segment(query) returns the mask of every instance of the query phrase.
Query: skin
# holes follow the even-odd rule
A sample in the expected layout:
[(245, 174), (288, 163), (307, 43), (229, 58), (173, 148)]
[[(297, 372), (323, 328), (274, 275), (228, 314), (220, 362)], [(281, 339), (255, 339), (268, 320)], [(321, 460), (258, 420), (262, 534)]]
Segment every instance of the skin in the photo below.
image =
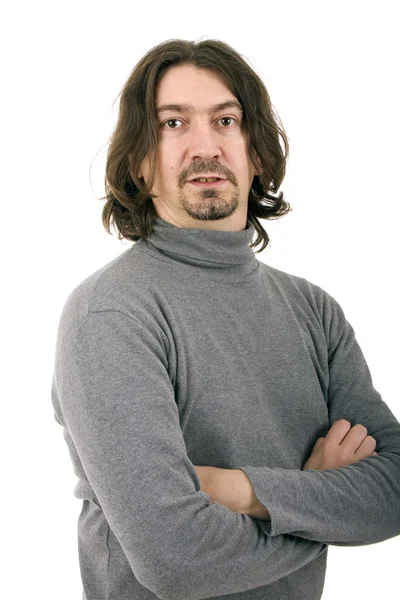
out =
[[(247, 139), (242, 126), (242, 115), (239, 109), (232, 107), (226, 108), (214, 114), (208, 114), (208, 109), (213, 105), (230, 100), (238, 100), (216, 73), (205, 69), (198, 69), (191, 65), (173, 66), (165, 73), (158, 85), (156, 96), (156, 109), (165, 104), (193, 104), (194, 114), (169, 110), (159, 115), (159, 129), (156, 178), (151, 192), (160, 196), (152, 200), (158, 216), (177, 227), (227, 231), (240, 231), (246, 228), (249, 192), (255, 175), (262, 173), (251, 161), (247, 149)], [(191, 184), (186, 180), (207, 173), (214, 173), (229, 180), (221, 187), (202, 188)], [(147, 155), (140, 167), (139, 175), (147, 182), (150, 171), (149, 157)]]
[(303, 470), (311, 469), (318, 470), (322, 470), (338, 468), (349, 465), (375, 454), (376, 440), (371, 436), (367, 436), (368, 432), (366, 428), (360, 424), (351, 427), (351, 424), (346, 420), (342, 419), (335, 422), (330, 429), (325, 437), (318, 438), (314, 446), (311, 454), (304, 466)]
[(224, 469), (216, 467), (194, 465), (195, 470), (200, 482), (200, 489), (209, 495), (211, 504), (216, 503), (225, 506), (234, 512), (245, 514), (254, 518), (265, 520), (270, 520), (270, 515), (266, 507), (259, 502), (257, 498), (251, 483), (246, 473), (240, 469)]

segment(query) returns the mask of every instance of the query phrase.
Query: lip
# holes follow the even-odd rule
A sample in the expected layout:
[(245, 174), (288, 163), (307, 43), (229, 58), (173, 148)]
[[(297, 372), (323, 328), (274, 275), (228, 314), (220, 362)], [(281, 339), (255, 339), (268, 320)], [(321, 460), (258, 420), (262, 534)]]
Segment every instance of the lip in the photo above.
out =
[(197, 186), (204, 187), (218, 187), (226, 183), (227, 183), (228, 180), (226, 179), (221, 179), (221, 180), (213, 182), (207, 182), (203, 183), (194, 181), (193, 180), (188, 182), (189, 183)]

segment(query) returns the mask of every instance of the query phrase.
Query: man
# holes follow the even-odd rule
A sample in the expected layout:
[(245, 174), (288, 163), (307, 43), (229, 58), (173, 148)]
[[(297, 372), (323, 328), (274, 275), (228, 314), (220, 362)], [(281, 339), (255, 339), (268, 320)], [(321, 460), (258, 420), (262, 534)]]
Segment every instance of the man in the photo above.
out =
[(107, 229), (113, 219), (121, 236), (138, 242), (84, 281), (69, 296), (60, 319), (52, 393), (56, 420), (61, 423), (79, 481), (74, 494), (83, 501), (79, 522), (79, 557), (85, 600), (155, 599), (192, 600), (235, 594), (235, 599), (320, 599), (323, 589), (328, 545), (367, 545), (400, 534), (400, 425), (374, 387), (361, 350), (338, 302), (318, 286), (257, 261), (250, 245), (256, 230), (266, 244), (269, 238), (256, 219), (285, 214), (289, 205), (268, 193), (278, 188), (284, 176), (284, 158), (278, 141), (285, 133), (274, 121), (267, 92), (257, 76), (233, 49), (219, 41), (190, 42), (173, 39), (151, 50), (134, 69), (122, 93), (120, 115), (108, 157), (106, 176), (108, 195), (102, 218)]

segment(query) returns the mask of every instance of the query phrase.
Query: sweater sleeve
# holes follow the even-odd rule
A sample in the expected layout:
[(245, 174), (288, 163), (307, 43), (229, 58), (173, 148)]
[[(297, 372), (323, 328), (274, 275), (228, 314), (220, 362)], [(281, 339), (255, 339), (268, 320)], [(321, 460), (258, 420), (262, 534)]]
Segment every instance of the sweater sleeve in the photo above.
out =
[(138, 581), (162, 599), (193, 600), (235, 593), (269, 584), (299, 569), (326, 551), (327, 545), (289, 535), (268, 536), (260, 529), (255, 520), (217, 504), (210, 504), (210, 497), (200, 489), (200, 483), (193, 465), (187, 454), (172, 383), (168, 374), (167, 340), (162, 332), (146, 328), (133, 318), (117, 311), (108, 310), (89, 313), (78, 326), (62, 320), (59, 327), (52, 391), (52, 399), (56, 419), (68, 432), (77, 450), (85, 477), (113, 532), (120, 544)]
[(328, 409), (329, 417), (329, 426), (323, 437), (335, 421), (344, 418), (353, 425), (362, 424), (376, 440), (378, 454), (341, 468), (324, 470), (295, 470), (251, 466), (239, 467), (248, 475), (258, 499), (268, 510), (271, 516), (271, 521), (257, 521), (262, 529), (271, 536), (289, 534), (338, 546), (357, 546), (381, 542), (400, 534), (400, 424), (374, 387), (370, 372), (352, 327), (347, 321), (341, 307), (332, 297), (325, 293), (322, 312), (323, 325), (327, 342), (327, 356), (329, 367)]

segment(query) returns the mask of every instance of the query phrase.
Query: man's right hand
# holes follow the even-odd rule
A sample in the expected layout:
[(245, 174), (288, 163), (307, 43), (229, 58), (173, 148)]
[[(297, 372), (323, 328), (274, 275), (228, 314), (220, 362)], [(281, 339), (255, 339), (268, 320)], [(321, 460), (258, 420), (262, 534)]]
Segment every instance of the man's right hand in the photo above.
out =
[(376, 445), (376, 441), (372, 436), (368, 436), (368, 432), (366, 428), (359, 424), (352, 427), (348, 421), (343, 419), (335, 421), (325, 437), (318, 438), (316, 443), (309, 458), (303, 467), (303, 470), (311, 469), (318, 470), (333, 469), (349, 465), (362, 459), (378, 454), (374, 452)]

